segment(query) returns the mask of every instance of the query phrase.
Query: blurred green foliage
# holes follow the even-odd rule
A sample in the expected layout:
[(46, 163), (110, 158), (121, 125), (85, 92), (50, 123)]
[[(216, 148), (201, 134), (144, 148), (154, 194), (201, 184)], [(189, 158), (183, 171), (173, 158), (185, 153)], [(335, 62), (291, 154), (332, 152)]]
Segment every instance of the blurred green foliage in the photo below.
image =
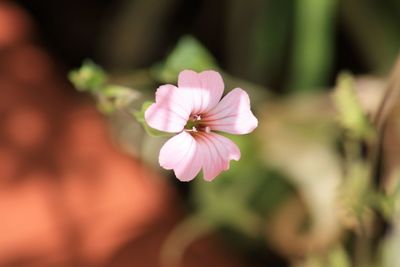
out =
[(185, 69), (190, 69), (198, 72), (209, 69), (218, 69), (216, 61), (207, 49), (197, 40), (191, 36), (185, 36), (180, 38), (174, 49), (173, 49), (162, 63), (160, 63), (153, 67), (152, 71), (156, 80), (162, 83), (171, 83), (175, 82), (180, 72)]
[(90, 60), (85, 60), (82, 65), (80, 69), (74, 70), (69, 73), (69, 78), (75, 87), (80, 91), (96, 91), (101, 89), (105, 84), (107, 79), (107, 75), (102, 68), (97, 65)]
[(363, 110), (361, 105), (356, 94), (356, 90), (354, 82), (354, 78), (348, 73), (343, 73), (338, 76), (337, 85), (333, 95), (334, 103), (336, 107), (338, 114), (338, 120), (342, 127), (346, 129), (348, 133), (356, 138), (361, 139), (371, 139), (374, 134), (374, 130), (371, 123)]
[(132, 89), (124, 86), (112, 84), (108, 81), (108, 76), (101, 67), (89, 60), (85, 60), (79, 69), (73, 70), (69, 72), (69, 79), (74, 86), (80, 91), (85, 92), (89, 92), (97, 99), (98, 105), (98, 109), (104, 113), (111, 113), (117, 110), (125, 108), (130, 105), (132, 101), (138, 98), (139, 93)]
[(201, 174), (194, 184), (192, 195), (195, 208), (195, 212), (201, 215), (202, 219), (211, 223), (216, 227), (227, 226), (242, 233), (243, 234), (255, 238), (263, 227), (263, 222), (264, 218), (268, 217), (287, 195), (292, 192), (292, 188), (282, 175), (267, 168), (262, 163), (260, 157), (261, 152), (256, 139), (251, 136), (228, 136), (239, 146), (242, 155), (240, 162), (232, 162), (229, 171), (221, 173), (218, 178), (210, 184), (201, 179)]
[(295, 23), (294, 28), (293, 55), (291, 73), (291, 82), (290, 86), (291, 90), (318, 90), (326, 84), (329, 78), (329, 74), (333, 68), (334, 48), (334, 33), (335, 21), (337, 10), (337, 0), (302, 0), (300, 1), (295, 1), (295, 14), (294, 19)]
[(327, 253), (327, 255), (314, 255), (308, 258), (305, 264), (304, 263), (304, 267), (350, 267), (352, 266), (351, 261), (346, 251), (343, 247), (339, 246), (337, 246)]

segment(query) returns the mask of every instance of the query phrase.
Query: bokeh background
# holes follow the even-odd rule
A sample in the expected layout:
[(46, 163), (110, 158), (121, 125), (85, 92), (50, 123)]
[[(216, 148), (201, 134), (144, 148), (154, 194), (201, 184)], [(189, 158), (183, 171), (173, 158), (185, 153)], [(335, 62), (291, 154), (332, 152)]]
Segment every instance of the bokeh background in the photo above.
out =
[[(379, 112), (388, 84), (398, 84), (399, 70), (387, 81), (400, 47), (400, 0), (112, 0), (59, 1), (25, 0), (11, 1), (1, 0), (0, 5), (0, 266), (74, 266), (193, 267), (197, 266), (228, 267), (288, 266), (309, 267), (399, 267), (400, 232), (397, 189), (400, 135), (397, 125), (398, 100), (385, 119), (386, 130), (380, 134), (377, 157), (370, 161), (369, 120)], [(197, 70), (218, 69), (223, 75), (227, 91), (237, 86), (248, 90), (260, 127), (248, 136), (232, 137), (242, 150), (242, 159), (210, 184), (199, 178), (189, 183), (181, 183), (158, 166), (157, 157), (165, 138), (149, 136), (130, 113), (139, 109), (144, 101), (153, 99), (156, 88), (162, 83), (176, 83), (178, 71), (188, 68)], [(84, 93), (78, 92), (68, 78), (70, 71), (79, 68), (85, 59), (90, 59), (103, 68), (109, 84), (124, 86), (123, 94), (109, 96), (103, 91)], [(332, 100), (332, 93), (342, 70), (350, 72), (357, 99), (340, 95)], [(347, 117), (349, 113), (365, 117), (361, 124)], [(349, 139), (343, 129), (355, 134)], [(341, 112), (343, 123), (337, 122)]]

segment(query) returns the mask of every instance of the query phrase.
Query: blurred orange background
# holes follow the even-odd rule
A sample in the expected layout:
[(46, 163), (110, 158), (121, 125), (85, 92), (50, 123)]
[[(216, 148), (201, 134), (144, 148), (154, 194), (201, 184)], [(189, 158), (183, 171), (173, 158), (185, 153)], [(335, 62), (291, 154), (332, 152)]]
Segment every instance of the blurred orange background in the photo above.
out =
[[(95, 109), (94, 104), (76, 93), (66, 79), (65, 74), (37, 41), (38, 37), (34, 22), (28, 13), (11, 1), (0, 1), (0, 221), (0, 266), (125, 266), (146, 267), (159, 266), (158, 253), (167, 233), (183, 214), (176, 190), (134, 158), (123, 153), (113, 144), (104, 119)], [(245, 266), (214, 238), (205, 238), (190, 247), (184, 266), (204, 266), (212, 262), (214, 266)]]

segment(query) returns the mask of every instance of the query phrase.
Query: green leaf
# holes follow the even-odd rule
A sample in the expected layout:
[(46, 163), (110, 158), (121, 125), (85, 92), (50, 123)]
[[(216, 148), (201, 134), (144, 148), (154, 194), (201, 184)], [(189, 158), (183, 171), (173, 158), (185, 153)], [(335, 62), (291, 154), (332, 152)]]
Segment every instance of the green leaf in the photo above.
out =
[(139, 123), (141, 123), (146, 132), (151, 136), (157, 137), (161, 137), (172, 136), (173, 134), (165, 132), (160, 131), (150, 127), (146, 122), (145, 119), (145, 112), (150, 105), (154, 103), (150, 101), (145, 101), (139, 111), (135, 111), (131, 113), (136, 119)]
[(191, 36), (183, 36), (178, 42), (176, 46), (164, 62), (157, 65), (153, 67), (152, 72), (156, 79), (161, 82), (166, 83), (171, 83), (176, 82), (178, 75), (182, 70), (186, 69), (190, 69), (198, 72), (209, 69), (218, 69), (216, 61), (209, 51), (201, 44), (198, 40)]
[(338, 120), (344, 129), (348, 130), (350, 134), (357, 138), (363, 138), (368, 139), (372, 138), (374, 134), (374, 130), (371, 124), (363, 110), (361, 105), (358, 100), (355, 89), (353, 77), (347, 73), (343, 73), (338, 76), (337, 85), (333, 95), (334, 104), (337, 110), (338, 116)]
[(107, 79), (107, 76), (103, 69), (91, 61), (89, 60), (85, 60), (82, 66), (78, 69), (71, 71), (68, 76), (70, 80), (76, 88), (80, 91), (95, 91), (101, 89), (104, 85)]

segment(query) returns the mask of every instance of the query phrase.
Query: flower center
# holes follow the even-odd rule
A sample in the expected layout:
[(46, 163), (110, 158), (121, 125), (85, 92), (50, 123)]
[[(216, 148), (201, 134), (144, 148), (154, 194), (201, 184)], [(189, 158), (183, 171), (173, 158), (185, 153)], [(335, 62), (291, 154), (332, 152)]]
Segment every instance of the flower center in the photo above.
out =
[(205, 125), (204, 124), (202, 121), (201, 115), (197, 114), (190, 116), (188, 121), (184, 128), (185, 128), (186, 131), (191, 132), (203, 132), (210, 133), (210, 127)]

